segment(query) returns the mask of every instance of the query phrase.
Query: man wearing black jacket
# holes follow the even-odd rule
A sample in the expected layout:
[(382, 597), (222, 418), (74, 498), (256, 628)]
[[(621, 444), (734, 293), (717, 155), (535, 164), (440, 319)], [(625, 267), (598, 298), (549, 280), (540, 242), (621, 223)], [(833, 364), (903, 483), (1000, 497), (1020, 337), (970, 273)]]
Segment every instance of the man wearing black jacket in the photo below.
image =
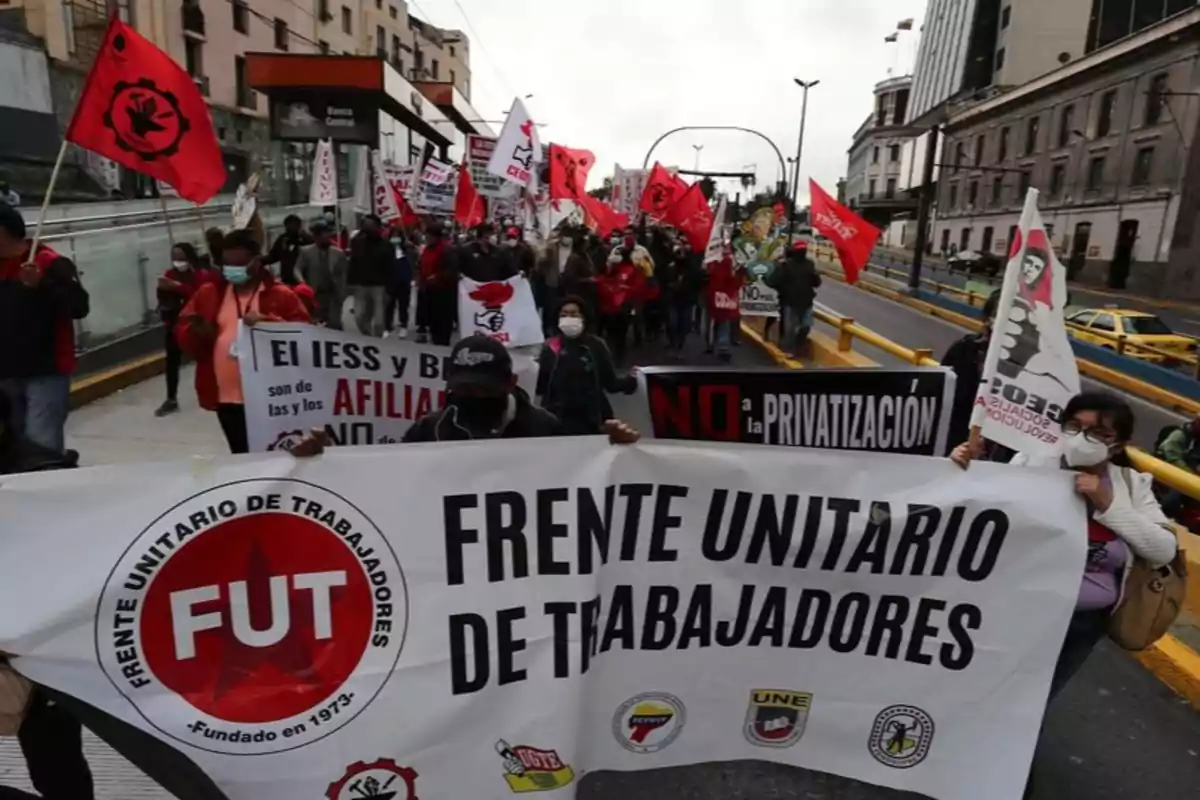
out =
[(518, 274), (517, 266), (510, 250), (499, 248), (494, 228), (489, 222), (477, 227), (476, 240), (462, 247), (458, 255), (458, 263), (460, 274), (478, 283), (508, 280)]
[(363, 335), (379, 337), (383, 334), (386, 303), (386, 288), (392, 280), (395, 270), (395, 252), (390, 242), (383, 234), (382, 225), (378, 215), (365, 215), (361, 228), (351, 241), (348, 280), (354, 299), (354, 310), (357, 327)]
[(290, 286), (295, 286), (300, 282), (296, 272), (296, 265), (301, 248), (313, 243), (313, 238), (303, 231), (301, 218), (293, 214), (284, 218), (285, 230), (275, 241), (267, 255), (262, 260), (263, 265), (268, 266), (280, 264), (279, 273), (281, 281)]
[[(982, 378), (983, 367), (992, 334), (992, 329), (999, 302), (1000, 290), (995, 290), (988, 298), (982, 310), (983, 331), (965, 335), (950, 346), (941, 360), (942, 366), (952, 369), (956, 376), (955, 395), (951, 411), (946, 456), (969, 438), (971, 416)], [(1008, 462), (1015, 452), (998, 444), (985, 441), (981, 459)]]

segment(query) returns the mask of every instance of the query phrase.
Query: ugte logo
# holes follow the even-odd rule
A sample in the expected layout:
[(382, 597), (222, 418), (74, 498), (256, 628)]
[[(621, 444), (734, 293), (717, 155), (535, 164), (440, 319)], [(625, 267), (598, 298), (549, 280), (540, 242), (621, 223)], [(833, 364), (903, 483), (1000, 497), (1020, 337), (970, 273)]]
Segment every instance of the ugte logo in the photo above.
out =
[(857, 228), (844, 222), (839, 218), (826, 212), (819, 212), (816, 216), (819, 223), (836, 231), (841, 239), (846, 240), (854, 238), (857, 234)]
[(252, 479), (218, 486), (184, 500), (159, 517), (137, 536), (112, 570), (98, 604), (95, 631), (98, 660), (107, 677), (151, 726), (172, 739), (211, 752), (234, 755), (262, 755), (303, 747), (340, 729), (365, 709), (386, 684), (403, 648), (408, 620), (407, 590), (401, 567), (391, 547), (374, 523), (347, 500), (317, 485), (286, 479)]

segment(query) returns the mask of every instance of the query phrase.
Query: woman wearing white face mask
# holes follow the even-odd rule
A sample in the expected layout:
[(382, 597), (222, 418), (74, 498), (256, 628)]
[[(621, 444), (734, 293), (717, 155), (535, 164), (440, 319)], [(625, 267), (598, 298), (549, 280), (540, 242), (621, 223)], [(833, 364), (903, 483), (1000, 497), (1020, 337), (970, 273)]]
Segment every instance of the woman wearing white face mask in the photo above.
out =
[[(1176, 557), (1177, 540), (1151, 489), (1152, 477), (1129, 469), (1124, 450), (1133, 433), (1134, 415), (1128, 403), (1105, 392), (1077, 394), (1065, 407), (1061, 424), (1065, 436), (1061, 467), (1076, 471), (1075, 488), (1088, 504), (1088, 553), (1076, 606), (1052, 680), (1050, 698), (1057, 694), (1080, 668), (1107, 629), (1108, 619), (1124, 597), (1125, 581), (1136, 555), (1157, 568), (1168, 564)], [(966, 469), (972, 457), (969, 445), (959, 445), (950, 458)], [(1030, 461), (1019, 452), (1010, 463), (1023, 466)]]
[(589, 435), (601, 433), (604, 423), (614, 418), (614, 412), (608, 397), (609, 393), (633, 393), (638, 386), (635, 377), (617, 375), (610, 351), (604, 341), (588, 332), (588, 307), (579, 297), (567, 297), (560, 304), (557, 325), (560, 335), (549, 338), (543, 346), (539, 359), (539, 374), (536, 394), (541, 398), (541, 406), (558, 417), (567, 435)]

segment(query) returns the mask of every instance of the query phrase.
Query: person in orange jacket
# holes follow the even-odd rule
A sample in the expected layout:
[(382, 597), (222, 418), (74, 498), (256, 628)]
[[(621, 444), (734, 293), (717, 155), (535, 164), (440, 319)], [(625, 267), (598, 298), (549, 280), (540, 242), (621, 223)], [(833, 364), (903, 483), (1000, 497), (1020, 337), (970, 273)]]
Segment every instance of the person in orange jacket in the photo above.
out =
[(232, 454), (249, 452), (243, 394), (238, 363), (237, 340), (242, 326), (274, 321), (309, 322), (310, 316), (302, 301), (291, 288), (278, 281), (261, 262), (261, 244), (246, 230), (234, 230), (224, 237), (222, 272), (217, 280), (199, 287), (180, 314), (177, 332), (180, 347), (196, 360), (195, 386), (200, 407), (216, 413)]

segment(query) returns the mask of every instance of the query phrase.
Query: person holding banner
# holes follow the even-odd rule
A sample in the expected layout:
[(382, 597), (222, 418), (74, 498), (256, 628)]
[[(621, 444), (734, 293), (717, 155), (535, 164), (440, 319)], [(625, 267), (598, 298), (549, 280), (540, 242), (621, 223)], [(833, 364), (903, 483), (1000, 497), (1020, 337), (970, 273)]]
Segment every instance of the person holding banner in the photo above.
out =
[(220, 278), (200, 287), (181, 312), (178, 333), (180, 346), (196, 360), (195, 385), (200, 407), (216, 412), (231, 453), (249, 453), (244, 403), (238, 359), (237, 342), (241, 327), (263, 321), (310, 322), (309, 314), (291, 288), (279, 282), (261, 262), (259, 241), (247, 230), (233, 230), (225, 237), (223, 245), (223, 264)]
[(539, 366), (537, 394), (541, 399), (541, 406), (558, 417), (567, 435), (593, 435), (601, 433), (605, 422), (613, 418), (614, 412), (607, 394), (633, 394), (637, 389), (637, 378), (617, 374), (611, 354), (604, 341), (590, 332), (590, 310), (581, 298), (572, 296), (564, 299), (559, 306), (557, 328), (559, 333), (545, 341), (538, 360)]

